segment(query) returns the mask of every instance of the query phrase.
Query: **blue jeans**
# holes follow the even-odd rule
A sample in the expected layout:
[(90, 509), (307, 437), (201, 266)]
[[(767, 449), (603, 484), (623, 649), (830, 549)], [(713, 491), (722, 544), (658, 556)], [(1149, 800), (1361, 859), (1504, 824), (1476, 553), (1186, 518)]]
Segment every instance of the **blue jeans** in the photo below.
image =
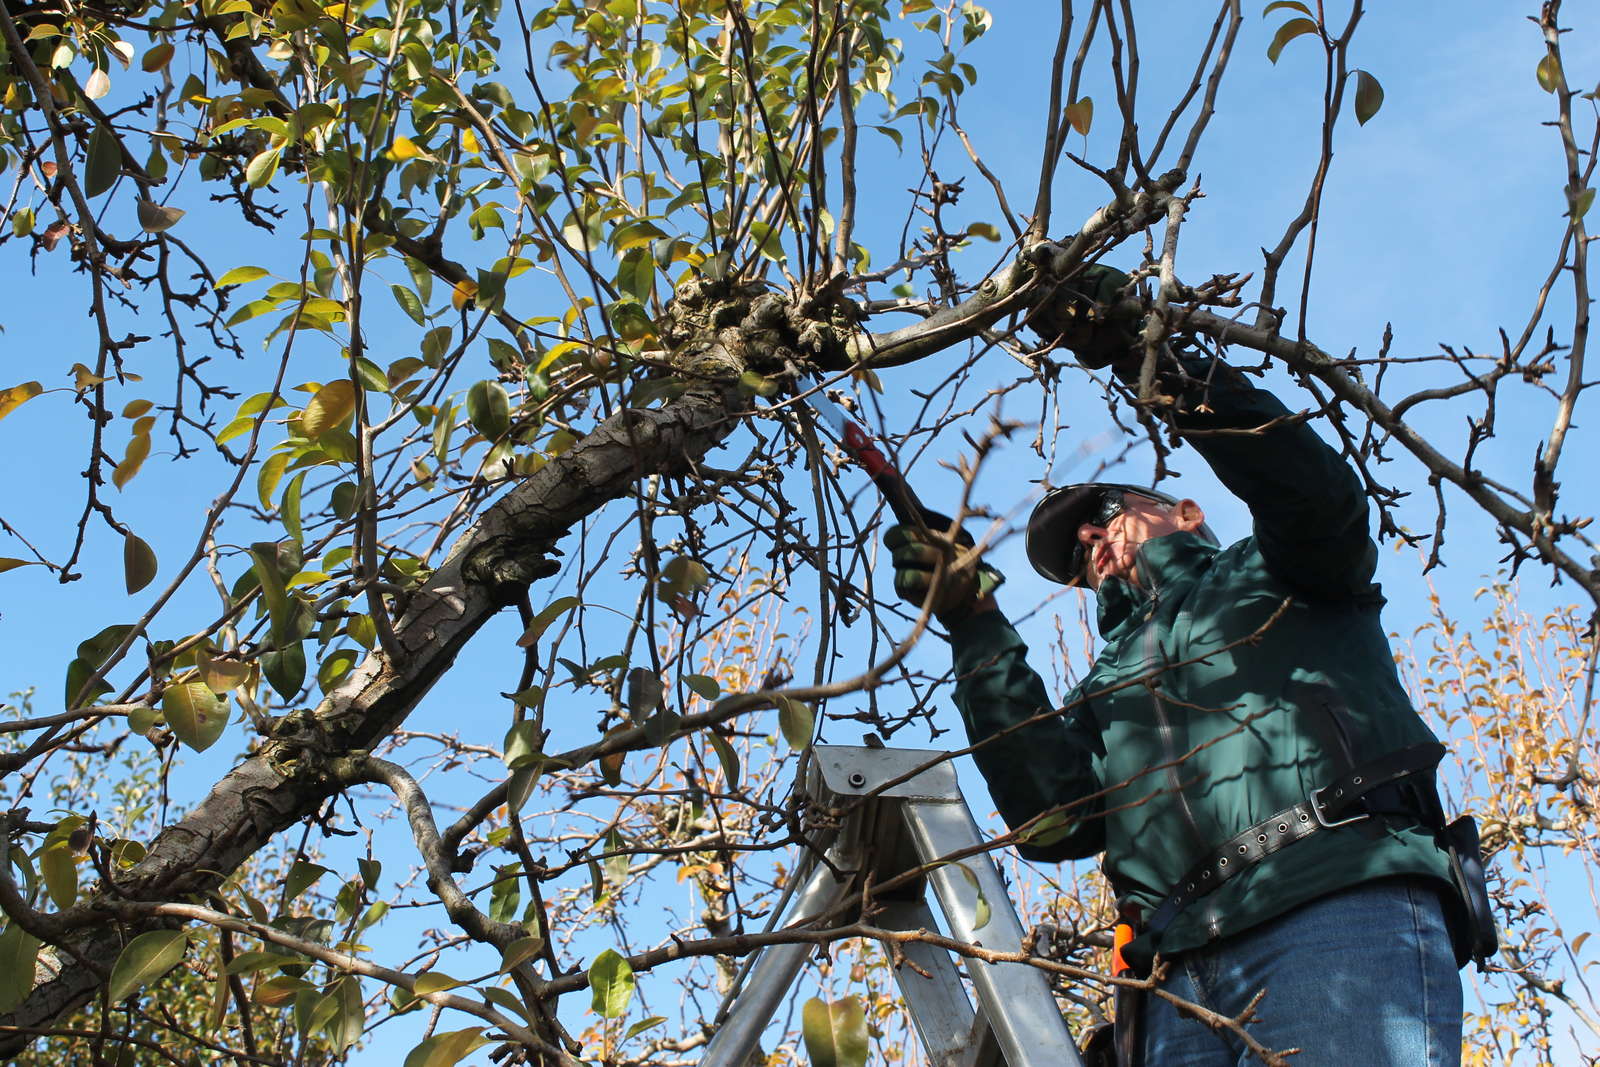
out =
[[(1270, 1050), (1304, 1049), (1291, 1058), (1295, 1067), (1455, 1067), (1460, 1063), (1463, 1001), (1461, 986), (1437, 888), (1429, 881), (1387, 878), (1337, 892), (1238, 935), (1175, 957), (1163, 989), (1225, 1016), (1237, 1016), (1257, 992), (1266, 990), (1248, 1032)], [(1214, 1030), (1157, 996), (1147, 995), (1143, 1019), (1146, 1067), (1237, 1067), (1260, 1062), (1233, 1032)]]

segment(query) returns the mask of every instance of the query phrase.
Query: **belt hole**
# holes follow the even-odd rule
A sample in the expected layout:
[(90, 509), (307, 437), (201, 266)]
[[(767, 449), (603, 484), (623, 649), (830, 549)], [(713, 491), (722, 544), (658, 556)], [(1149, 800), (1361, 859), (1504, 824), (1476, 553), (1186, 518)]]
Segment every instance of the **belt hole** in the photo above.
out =
[(1277, 827), (1278, 833), (1286, 833), (1288, 829), (1288, 823), (1280, 823)]
[(1309, 821), (1309, 815), (1303, 812), (1299, 814), (1299, 820), (1303, 823)]
[(1237, 850), (1240, 855), (1246, 854), (1248, 850), (1248, 846), (1241, 843)]
[[(1202, 873), (1202, 880), (1210, 879), (1211, 875), (1211, 871), (1207, 870)], [(1226, 861), (1222, 861), (1225, 863)]]
[(1362, 784), (1364, 778), (1358, 776), (1353, 779), (1353, 784), (1358, 785)]
[(1268, 839), (1266, 834), (1262, 833), (1257, 836), (1257, 841), (1260, 843), (1265, 843)]
[(1219, 867), (1226, 867), (1229, 861), (1225, 856), (1219, 860)]

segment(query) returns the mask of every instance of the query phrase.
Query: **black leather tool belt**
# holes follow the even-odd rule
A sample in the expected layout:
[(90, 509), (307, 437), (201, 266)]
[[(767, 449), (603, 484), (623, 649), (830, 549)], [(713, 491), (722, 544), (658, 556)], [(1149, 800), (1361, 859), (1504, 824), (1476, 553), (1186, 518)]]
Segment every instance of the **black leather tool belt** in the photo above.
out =
[[(1432, 787), (1431, 774), (1445, 752), (1444, 746), (1434, 741), (1403, 748), (1354, 767), (1322, 788), (1310, 790), (1306, 798), (1239, 832), (1198, 860), (1150, 915), (1141, 932), (1150, 935), (1149, 942), (1158, 945), (1160, 935), (1185, 908), (1281, 849), (1314, 834), (1376, 817), (1396, 816), (1441, 832), (1444, 820)], [(1426, 789), (1408, 780), (1427, 774)]]

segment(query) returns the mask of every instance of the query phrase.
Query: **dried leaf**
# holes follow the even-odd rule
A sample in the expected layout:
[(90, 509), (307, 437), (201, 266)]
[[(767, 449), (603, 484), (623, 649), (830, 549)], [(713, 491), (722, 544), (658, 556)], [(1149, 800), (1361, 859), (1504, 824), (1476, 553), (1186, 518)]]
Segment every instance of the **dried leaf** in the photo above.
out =
[(1092, 125), (1093, 111), (1093, 103), (1092, 98), (1085, 96), (1068, 106), (1065, 110), (1064, 117), (1075, 132), (1086, 137)]
[(1317, 24), (1309, 18), (1296, 18), (1284, 23), (1278, 30), (1267, 50), (1267, 56), (1274, 65), (1288, 42), (1301, 35), (1319, 33)]

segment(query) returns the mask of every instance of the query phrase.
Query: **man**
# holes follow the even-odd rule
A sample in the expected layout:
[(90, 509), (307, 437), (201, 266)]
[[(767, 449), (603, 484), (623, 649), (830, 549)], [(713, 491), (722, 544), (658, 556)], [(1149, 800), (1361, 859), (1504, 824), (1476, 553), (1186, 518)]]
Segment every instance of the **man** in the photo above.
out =
[[(1174, 425), (1253, 514), (1254, 534), (1225, 548), (1215, 543), (1198, 502), (1128, 485), (1091, 484), (1055, 490), (1041, 500), (1028, 524), (1028, 558), (1046, 579), (1094, 589), (1104, 648), (1058, 713), (978, 568), (940, 562), (958, 558), (937, 531), (899, 525), (887, 533), (902, 597), (931, 606), (949, 631), (958, 679), (954, 695), (996, 804), (1027, 859), (1052, 861), (1104, 853), (1103, 869), (1138, 937), (1122, 951), (1136, 973), (1148, 973), (1155, 952), (1171, 964), (1162, 989), (1231, 1019), (1265, 989), (1248, 1033), (1268, 1049), (1303, 1048), (1296, 1065), (1458, 1064), (1462, 999), (1450, 926), (1463, 910), (1432, 779), (1442, 748), (1409, 704), (1383, 631), (1365, 494), (1354, 472), (1302, 421), (1221, 361), (1184, 358), (1163, 371), (1161, 392), (1175, 398)], [(1155, 1066), (1243, 1064), (1254, 1059), (1237, 1035), (1181, 1014), (1166, 998), (1149, 997), (1117, 1021), (1123, 1056)], [(1117, 372), (1132, 381), (1137, 367), (1125, 361)], [(1485, 949), (1457, 937), (1464, 954)]]

